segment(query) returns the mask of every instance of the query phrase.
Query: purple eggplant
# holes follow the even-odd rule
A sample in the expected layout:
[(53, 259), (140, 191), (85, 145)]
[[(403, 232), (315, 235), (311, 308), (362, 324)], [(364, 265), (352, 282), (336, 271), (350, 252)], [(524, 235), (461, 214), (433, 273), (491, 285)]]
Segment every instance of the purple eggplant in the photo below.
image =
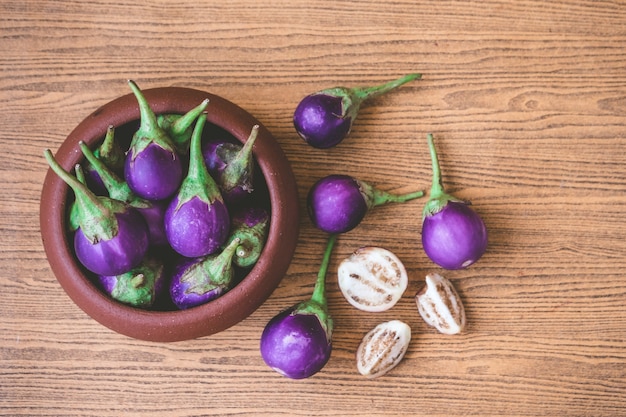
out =
[(161, 200), (171, 197), (177, 190), (181, 183), (183, 176), (183, 162), (171, 139), (167, 134), (158, 124), (156, 116), (139, 88), (133, 81), (129, 80), (129, 84), (138, 101), (141, 117), (140, 127), (133, 136), (125, 161), (124, 177), (133, 192), (140, 197), (150, 200)]
[(78, 227), (74, 235), (74, 247), (77, 258), (88, 270), (100, 275), (117, 275), (127, 272), (138, 265), (144, 257), (147, 251), (149, 242), (147, 224), (137, 210), (120, 201), (103, 196), (97, 196), (73, 176), (64, 170), (53, 157), (50, 150), (46, 150), (44, 154), (47, 161), (54, 172), (74, 191), (77, 208), (76, 212), (77, 218), (73, 220)]
[(424, 192), (420, 191), (401, 195), (395, 195), (378, 189), (365, 182), (346, 175), (333, 174), (318, 180), (309, 191), (307, 201), (308, 212), (312, 222), (319, 229), (328, 233), (345, 233), (356, 227), (373, 207), (393, 202), (405, 202), (423, 196)]
[(165, 210), (167, 206), (165, 201), (161, 200), (157, 201), (151, 201), (138, 197), (130, 188), (126, 182), (119, 177), (100, 161), (96, 158), (94, 154), (85, 143), (81, 141), (79, 145), (84, 155), (99, 178), (111, 198), (124, 202), (137, 209), (146, 221), (149, 231), (150, 245), (155, 246), (162, 246), (168, 243), (165, 235), (164, 220)]
[(229, 237), (229, 242), (239, 238), (240, 242), (232, 262), (239, 267), (246, 268), (255, 264), (260, 256), (266, 240), (269, 227), (269, 221), (270, 219), (268, 211), (260, 207), (244, 206), (238, 208), (232, 213), (231, 220), (231, 233)]
[(421, 74), (409, 74), (396, 80), (384, 84), (371, 87), (354, 88), (338, 87), (326, 89), (309, 95), (300, 101), (294, 112), (293, 123), (297, 132), (304, 141), (315, 148), (329, 148), (337, 145), (348, 135), (361, 107), (362, 103), (366, 100), (382, 95), (395, 88), (410, 81), (421, 78)]
[[(111, 124), (108, 128), (103, 141), (93, 152), (94, 156), (106, 166), (111, 171), (118, 175), (123, 175), (125, 159), (125, 153), (115, 139), (115, 129)], [(86, 163), (83, 168), (85, 173), (86, 180), (86, 184), (91, 191), (98, 195), (106, 195), (106, 188), (96, 169), (90, 163)]]
[(227, 203), (233, 205), (239, 203), (252, 193), (256, 166), (254, 160), (252, 152), (254, 144), (258, 135), (259, 126), (254, 124), (248, 139), (244, 145), (231, 143), (228, 139), (207, 141), (203, 147), (203, 153), (206, 165), (209, 172), (216, 180), (222, 195)]
[(190, 142), (193, 129), (193, 125), (197, 119), (205, 110), (210, 100), (206, 99), (200, 104), (183, 115), (175, 114), (165, 114), (157, 116), (157, 123), (168, 135), (174, 144), (180, 156), (181, 155), (187, 155), (189, 151)]
[(262, 357), (266, 364), (280, 374), (289, 378), (296, 379), (308, 378), (321, 370), (329, 360), (332, 348), (333, 320), (328, 310), (325, 286), (326, 274), (337, 235), (330, 235), (311, 299), (297, 304), (281, 312), (269, 321), (262, 334), (260, 344), (260, 350)]
[(153, 306), (157, 300), (163, 293), (166, 288), (166, 269), (162, 261), (158, 260), (154, 257), (147, 256), (138, 266), (123, 274), (111, 276), (99, 275), (98, 278), (99, 283), (106, 294), (110, 295), (114, 299), (125, 304), (141, 308), (149, 308)]
[(465, 268), (477, 261), (485, 253), (488, 242), (487, 229), (481, 217), (470, 208), (470, 202), (464, 201), (444, 192), (442, 182), (439, 162), (434, 144), (433, 136), (429, 133), (428, 142), (432, 163), (433, 177), (429, 200), (423, 209), (422, 242), (424, 250), (431, 260), (443, 268), (452, 270)]
[(201, 149), (202, 132), (206, 121), (206, 114), (202, 114), (198, 119), (193, 132), (191, 140), (189, 170), (178, 191), (167, 207), (164, 220), (166, 236), (171, 247), (180, 254), (188, 258), (200, 257), (214, 253), (222, 246), (227, 239), (230, 227), (230, 215), (217, 185), (206, 169)]
[(230, 289), (234, 276), (234, 269), (232, 263), (233, 256), (239, 243), (238, 239), (234, 239), (221, 253), (198, 258), (183, 258), (174, 268), (170, 284), (170, 295), (173, 302), (179, 309), (186, 309), (203, 304), (219, 297)]

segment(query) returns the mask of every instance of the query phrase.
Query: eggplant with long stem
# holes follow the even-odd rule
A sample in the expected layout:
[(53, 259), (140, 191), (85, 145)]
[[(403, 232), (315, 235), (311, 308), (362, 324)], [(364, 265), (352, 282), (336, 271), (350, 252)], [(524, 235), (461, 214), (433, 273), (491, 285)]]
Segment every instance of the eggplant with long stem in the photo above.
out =
[(301, 100), (294, 112), (293, 121), (296, 131), (305, 142), (316, 148), (329, 148), (337, 145), (348, 135), (357, 116), (363, 102), (386, 93), (410, 81), (421, 78), (421, 74), (412, 73), (384, 84), (375, 86), (354, 88), (340, 87), (325, 89), (307, 96)]
[(363, 219), (369, 210), (377, 206), (394, 202), (400, 203), (412, 200), (423, 196), (423, 191), (418, 191), (406, 194), (396, 195), (380, 190), (366, 182), (347, 175), (332, 174), (319, 180), (309, 190), (307, 201), (308, 212), (312, 222), (317, 228), (328, 233), (345, 233), (356, 227)]
[(171, 197), (176, 191), (180, 185), (183, 177), (183, 162), (171, 139), (167, 134), (158, 124), (156, 116), (150, 107), (148, 102), (139, 88), (133, 81), (129, 80), (129, 84), (138, 101), (141, 118), (139, 129), (134, 133), (125, 161), (124, 177), (132, 191), (140, 197), (150, 200), (161, 200)]
[(262, 334), (260, 344), (260, 350), (262, 357), (266, 364), (280, 374), (289, 378), (298, 379), (308, 378), (321, 370), (329, 360), (332, 350), (333, 320), (328, 310), (326, 291), (326, 274), (337, 235), (330, 235), (317, 278), (313, 293), (310, 299), (291, 306), (277, 315), (268, 322)]
[(442, 183), (440, 166), (432, 134), (428, 134), (427, 138), (431, 157), (433, 176), (429, 200), (423, 208), (422, 241), (423, 248), (429, 258), (441, 267), (452, 270), (465, 268), (477, 261), (486, 251), (488, 240), (487, 231), (484, 221), (470, 206), (470, 202), (461, 200), (445, 192)]
[(234, 239), (220, 253), (192, 259), (184, 258), (174, 269), (170, 283), (170, 296), (175, 305), (180, 309), (186, 309), (203, 304), (219, 297), (230, 289), (234, 278), (234, 271), (232, 260), (239, 243), (239, 239)]
[(175, 196), (170, 202), (165, 213), (164, 223), (167, 239), (171, 247), (180, 254), (189, 258), (205, 256), (216, 252), (227, 239), (230, 228), (230, 215), (217, 185), (206, 169), (201, 149), (202, 132), (206, 121), (206, 113), (199, 117), (193, 132), (190, 147), (190, 159), (188, 172)]
[(259, 125), (254, 125), (248, 138), (244, 145), (236, 144), (226, 140), (217, 140), (207, 141), (203, 147), (203, 153), (206, 165), (209, 172), (216, 180), (222, 195), (227, 203), (232, 205), (239, 203), (252, 193), (254, 188), (254, 179), (256, 166), (253, 156), (253, 147), (258, 135)]
[(103, 185), (111, 198), (127, 203), (132, 207), (136, 208), (145, 219), (149, 229), (150, 240), (150, 244), (154, 246), (162, 246), (167, 244), (164, 225), (164, 218), (166, 206), (165, 202), (161, 201), (150, 201), (137, 196), (130, 188), (126, 182), (119, 177), (102, 162), (95, 155), (85, 143), (80, 140), (79, 145), (82, 152), (94, 171), (101, 180)]
[(118, 275), (124, 273), (137, 266), (145, 256), (149, 245), (148, 229), (144, 219), (138, 211), (127, 204), (120, 201), (103, 196), (97, 196), (73, 176), (66, 171), (61, 166), (54, 158), (50, 150), (45, 150), (44, 155), (51, 169), (74, 191), (77, 217), (74, 221), (78, 228), (74, 235), (74, 247), (76, 255), (81, 264), (94, 273), (101, 275)]

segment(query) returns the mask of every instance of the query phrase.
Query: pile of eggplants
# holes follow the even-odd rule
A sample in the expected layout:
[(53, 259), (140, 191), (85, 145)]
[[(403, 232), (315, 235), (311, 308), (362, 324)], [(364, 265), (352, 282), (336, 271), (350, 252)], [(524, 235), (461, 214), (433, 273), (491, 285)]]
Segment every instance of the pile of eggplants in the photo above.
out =
[[(329, 360), (332, 350), (333, 320), (327, 306), (325, 290), (325, 277), (333, 247), (339, 234), (350, 232), (361, 223), (369, 211), (377, 206), (389, 203), (402, 203), (424, 196), (422, 191), (399, 195), (391, 194), (357, 178), (340, 174), (332, 174), (320, 179), (311, 186), (307, 198), (307, 207), (310, 220), (315, 227), (328, 234), (328, 242), (311, 298), (283, 310), (268, 322), (261, 336), (260, 351), (265, 363), (280, 374), (293, 379), (307, 378), (320, 371)], [(487, 249), (487, 231), (484, 223), (478, 214), (470, 208), (469, 202), (461, 200), (444, 191), (441, 179), (440, 167), (432, 135), (428, 134), (428, 143), (432, 166), (432, 185), (429, 198), (423, 209), (422, 220), (422, 243), (424, 251), (433, 262), (446, 269), (456, 269), (465, 268), (477, 261)], [(410, 81), (421, 78), (420, 74), (409, 74), (396, 80), (378, 86), (358, 88), (335, 87), (323, 90), (306, 96), (298, 105), (294, 113), (293, 122), (297, 133), (310, 146), (321, 149), (332, 148), (342, 142), (349, 133), (361, 105), (365, 100), (385, 93)]]
[[(142, 309), (186, 309), (209, 302), (231, 289), (258, 260), (266, 240), (269, 228), (270, 210), (263, 188), (255, 193), (255, 184), (262, 184), (252, 150), (260, 126), (250, 126), (250, 136), (244, 145), (222, 129), (205, 129), (209, 100), (205, 100), (186, 114), (155, 114), (138, 86), (131, 79), (128, 83), (138, 102), (140, 113), (140, 125), (132, 130), (132, 137), (117, 137), (115, 126), (110, 126), (101, 144), (94, 150), (81, 141), (78, 146), (86, 159), (74, 167), (74, 174), (63, 169), (48, 149), (43, 153), (51, 169), (72, 189), (74, 198), (70, 204), (68, 224), (76, 258), (103, 291), (117, 301)], [(128, 149), (123, 149), (122, 143), (129, 143)]]

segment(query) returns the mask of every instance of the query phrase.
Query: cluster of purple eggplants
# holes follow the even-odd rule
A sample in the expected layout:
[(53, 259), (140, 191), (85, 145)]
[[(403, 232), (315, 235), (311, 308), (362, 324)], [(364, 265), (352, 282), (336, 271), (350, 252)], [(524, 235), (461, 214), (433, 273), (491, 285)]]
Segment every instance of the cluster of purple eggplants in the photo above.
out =
[[(268, 322), (261, 336), (260, 352), (266, 364), (282, 375), (294, 379), (300, 379), (310, 377), (322, 369), (330, 358), (332, 347), (333, 320), (328, 310), (325, 292), (325, 278), (330, 255), (338, 234), (345, 233), (359, 225), (369, 211), (376, 206), (393, 202), (402, 203), (425, 195), (422, 191), (399, 195), (390, 194), (351, 176), (334, 174), (320, 179), (310, 188), (307, 198), (307, 205), (309, 216), (314, 226), (329, 234), (327, 246), (311, 299), (296, 304), (282, 311)], [(424, 205), (422, 221), (422, 243), (424, 251), (433, 262), (446, 269), (458, 269), (467, 267), (478, 260), (487, 249), (487, 230), (480, 216), (469, 207), (469, 202), (463, 201), (445, 192), (443, 188), (439, 162), (434, 144), (433, 136), (429, 133), (428, 142), (432, 165), (432, 185), (428, 202)], [(330, 148), (340, 143), (348, 134), (362, 104), (366, 99), (386, 92), (409, 81), (420, 78), (420, 74), (410, 74), (397, 80), (379, 86), (364, 88), (350, 88), (340, 87), (323, 90), (305, 97), (296, 108), (294, 115), (294, 126), (298, 134), (310, 145), (317, 148)]]
[(124, 151), (115, 137), (115, 128), (111, 125), (98, 149), (92, 150), (82, 141), (78, 144), (85, 158), (84, 162), (75, 166), (73, 175), (56, 161), (49, 149), (43, 152), (50, 167), (73, 191), (74, 199), (69, 206), (68, 231), (73, 237), (75, 255), (84, 268), (92, 273), (97, 284), (112, 298), (135, 307), (153, 309), (160, 300), (179, 309), (186, 309), (206, 303), (220, 296), (236, 284), (237, 272), (245, 273), (259, 258), (269, 230), (270, 212), (265, 197), (253, 192), (258, 182), (255, 174), (256, 166), (252, 151), (260, 126), (253, 126), (249, 137), (243, 145), (229, 135), (205, 136), (207, 99), (184, 115), (172, 114), (156, 115), (141, 91), (133, 81), (128, 82), (138, 102), (140, 114), (139, 126), (133, 133), (128, 150)]

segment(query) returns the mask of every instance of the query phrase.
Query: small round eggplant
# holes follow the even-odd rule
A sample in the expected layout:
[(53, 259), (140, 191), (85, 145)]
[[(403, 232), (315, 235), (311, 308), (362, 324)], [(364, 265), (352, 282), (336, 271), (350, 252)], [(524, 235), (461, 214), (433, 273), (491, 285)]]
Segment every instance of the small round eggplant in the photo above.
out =
[(133, 136), (130, 147), (125, 160), (124, 176), (131, 190), (140, 197), (150, 200), (161, 200), (171, 197), (176, 191), (180, 185), (183, 177), (183, 163), (171, 139), (167, 134), (158, 124), (156, 116), (149, 106), (149, 104), (138, 87), (133, 81), (129, 79), (129, 84), (138, 101), (141, 117), (140, 127)]
[(206, 166), (208, 171), (216, 181), (219, 187), (224, 200), (230, 205), (234, 205), (241, 202), (253, 192), (254, 186), (255, 169), (256, 167), (252, 152), (254, 144), (258, 135), (259, 125), (254, 125), (246, 142), (243, 146), (226, 139), (207, 141), (203, 147), (203, 153)]
[(239, 243), (238, 239), (234, 239), (221, 253), (193, 259), (183, 258), (179, 264), (175, 266), (170, 283), (170, 296), (175, 305), (180, 309), (186, 309), (203, 304), (217, 298), (230, 289), (234, 276), (234, 269), (232, 265), (232, 259)]
[(319, 229), (328, 233), (345, 233), (356, 227), (363, 219), (369, 210), (374, 207), (392, 202), (405, 202), (423, 196), (423, 192), (419, 191), (401, 195), (394, 195), (378, 189), (365, 182), (346, 175), (333, 174), (318, 180), (309, 191), (307, 199), (308, 212), (312, 222)]
[(175, 114), (166, 114), (157, 116), (157, 123), (168, 135), (174, 144), (179, 155), (187, 155), (189, 151), (190, 142), (194, 124), (199, 116), (204, 112), (210, 100), (206, 99), (200, 104), (183, 115)]
[(252, 206), (245, 206), (239, 208), (233, 212), (231, 220), (232, 224), (229, 240), (240, 239), (240, 243), (233, 259), (233, 263), (239, 267), (246, 268), (255, 264), (259, 258), (264, 246), (266, 240), (269, 227), (269, 212), (263, 208)]
[(429, 133), (428, 142), (432, 163), (433, 177), (429, 200), (423, 209), (422, 242), (425, 253), (433, 262), (446, 269), (452, 270), (465, 268), (477, 261), (486, 252), (488, 241), (487, 229), (482, 219), (475, 211), (470, 208), (470, 202), (460, 200), (453, 196), (444, 192), (442, 182), (439, 162), (434, 144), (433, 136)]
[(348, 135), (361, 106), (364, 101), (383, 94), (401, 85), (413, 80), (421, 78), (421, 74), (409, 74), (396, 80), (378, 86), (357, 88), (338, 87), (326, 89), (309, 95), (302, 100), (295, 109), (293, 120), (294, 126), (297, 132), (305, 142), (316, 148), (329, 148), (337, 145)]
[(152, 307), (163, 292), (165, 288), (166, 274), (164, 264), (160, 261), (153, 257), (147, 256), (139, 265), (128, 272), (123, 274), (111, 276), (99, 275), (98, 280), (104, 291), (114, 299), (128, 305), (141, 308), (148, 308)]
[(117, 275), (127, 272), (138, 265), (146, 254), (148, 247), (148, 229), (144, 219), (136, 210), (123, 202), (103, 196), (96, 196), (82, 183), (62, 168), (54, 158), (49, 150), (45, 150), (44, 155), (51, 168), (74, 191), (75, 197), (76, 209), (72, 210), (77, 217), (69, 222), (76, 225), (77, 229), (74, 235), (74, 247), (77, 258), (88, 270), (100, 275)]
[(262, 334), (260, 344), (260, 350), (262, 357), (266, 364), (280, 374), (289, 378), (296, 379), (308, 378), (321, 370), (329, 360), (332, 350), (333, 321), (328, 311), (327, 301), (325, 289), (325, 280), (332, 250), (338, 235), (331, 235), (329, 239), (318, 275), (313, 293), (310, 299), (297, 304), (281, 312), (269, 321)]
[(137, 209), (144, 218), (148, 226), (151, 246), (162, 246), (168, 243), (165, 235), (164, 222), (164, 217), (166, 205), (164, 201), (150, 201), (139, 197), (133, 192), (125, 181), (120, 178), (97, 158), (85, 143), (81, 141), (79, 144), (81, 150), (93, 169), (98, 175), (110, 198), (122, 201)]
[(201, 141), (202, 133), (206, 120), (206, 114), (202, 114), (198, 119), (193, 132), (190, 149), (190, 161), (188, 174), (184, 179), (176, 195), (170, 202), (164, 217), (165, 232), (170, 246), (178, 253), (188, 258), (200, 257), (214, 253), (222, 246), (228, 237), (230, 226), (230, 215), (216, 183), (207, 171), (201, 151)]

